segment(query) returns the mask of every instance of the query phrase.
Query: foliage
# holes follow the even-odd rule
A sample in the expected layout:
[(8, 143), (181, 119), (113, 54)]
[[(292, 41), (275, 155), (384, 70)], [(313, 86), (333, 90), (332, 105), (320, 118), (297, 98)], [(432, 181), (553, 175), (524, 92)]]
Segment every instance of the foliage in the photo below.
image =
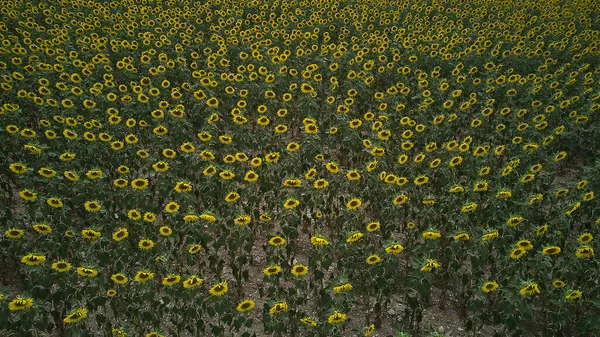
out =
[(523, 333), (558, 336), (588, 336), (600, 330), (599, 264), (594, 252), (598, 235), (599, 140), (599, 1), (359, 1), (257, 0), (169, 1), (147, 0), (37, 2), (5, 0), (1, 2), (0, 45), (1, 159), (0, 256), (5, 273), (0, 277), (0, 329), (23, 336), (49, 332), (65, 335), (165, 336), (200, 335), (225, 336), (368, 336), (383, 326), (391, 326), (388, 308), (402, 304), (399, 330), (416, 335), (422, 330), (424, 313), (434, 302), (444, 307), (450, 295), (457, 300), (465, 328), (472, 333), (495, 330), (498, 336)]

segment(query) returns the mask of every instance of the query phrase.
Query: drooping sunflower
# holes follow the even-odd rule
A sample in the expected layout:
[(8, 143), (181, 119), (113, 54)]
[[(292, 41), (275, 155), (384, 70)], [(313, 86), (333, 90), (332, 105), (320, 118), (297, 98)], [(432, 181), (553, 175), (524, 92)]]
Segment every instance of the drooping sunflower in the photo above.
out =
[(314, 327), (318, 325), (319, 324), (315, 321), (307, 317), (300, 319), (300, 322), (308, 326), (310, 326)]
[(329, 245), (329, 241), (324, 238), (325, 237), (317, 236), (312, 236), (310, 240), (312, 245), (316, 246)]
[(78, 267), (77, 270), (77, 272), (80, 276), (92, 278), (97, 276), (98, 275), (98, 271), (96, 269), (88, 267)]
[(365, 235), (359, 232), (355, 232), (349, 235), (346, 241), (349, 243), (353, 243), (358, 241), (358, 240), (364, 236)]
[(10, 302), (9, 303), (8, 307), (10, 311), (21, 311), (26, 310), (32, 307), (33, 303), (33, 298), (16, 297)]
[(582, 292), (578, 290), (571, 290), (565, 297), (565, 299), (570, 300), (574, 300), (582, 297)]
[(93, 230), (94, 229), (89, 228), (81, 231), (82, 236), (86, 239), (92, 241), (99, 239), (101, 236), (101, 232)]
[(288, 305), (286, 301), (282, 301), (275, 303), (270, 309), (269, 311), (271, 315), (274, 315), (278, 314), (283, 311), (287, 311), (288, 309)]
[(336, 311), (334, 311), (328, 318), (328, 322), (331, 324), (339, 324), (343, 322), (347, 319), (347, 315), (343, 313)]
[[(200, 286), (203, 282), (204, 280), (195, 275), (192, 275), (182, 282), (183, 287), (187, 289), (196, 288), (194, 287)], [(177, 278), (179, 276), (173, 276), (170, 280), (173, 285), (179, 281)], [(165, 284), (165, 278), (162, 283)]]
[(425, 263), (421, 268), (420, 270), (429, 272), (439, 267), (440, 265), (436, 260), (430, 259), (425, 262)]
[(44, 255), (30, 254), (26, 254), (28, 255), (23, 256), (21, 260), (21, 262), (30, 266), (36, 266), (41, 264), (46, 260), (46, 256)]
[(49, 225), (41, 223), (39, 224), (35, 224), (33, 225), (33, 229), (37, 232), (41, 234), (49, 234), (52, 232), (52, 228)]
[(397, 254), (401, 253), (404, 249), (404, 247), (400, 244), (398, 243), (394, 243), (389, 245), (385, 248), (386, 253), (391, 254)]
[(337, 293), (347, 292), (353, 289), (353, 287), (350, 283), (346, 283), (334, 287), (333, 290), (336, 294)]
[(576, 257), (581, 258), (586, 258), (586, 259), (594, 257), (594, 250), (592, 247), (588, 246), (581, 246), (583, 247), (579, 247), (576, 252)]
[(528, 282), (520, 289), (519, 293), (523, 296), (530, 295), (534, 295), (540, 293), (539, 287), (537, 283), (532, 282)]
[(180, 282), (181, 278), (181, 276), (176, 274), (170, 274), (168, 275), (162, 279), (162, 284), (168, 286), (172, 286)]

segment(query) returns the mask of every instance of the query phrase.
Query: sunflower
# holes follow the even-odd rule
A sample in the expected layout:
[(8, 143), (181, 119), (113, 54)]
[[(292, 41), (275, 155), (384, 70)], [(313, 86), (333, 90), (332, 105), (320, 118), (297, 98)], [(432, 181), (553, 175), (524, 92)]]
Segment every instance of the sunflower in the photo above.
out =
[(27, 170), (27, 166), (20, 163), (14, 163), (9, 165), (9, 169), (13, 172), (17, 174), (22, 174), (26, 172)]
[(357, 209), (362, 205), (362, 201), (358, 198), (353, 198), (347, 202), (347, 206), (346, 204), (348, 210), (353, 210)]
[(520, 258), (525, 254), (527, 250), (520, 248), (516, 248), (511, 251), (510, 256), (511, 258), (516, 260)]
[(28, 254), (21, 259), (21, 262), (30, 266), (36, 266), (42, 264), (46, 259), (45, 255)]
[(117, 295), (117, 290), (113, 289), (108, 289), (106, 293), (107, 296), (109, 297), (113, 297)]
[(132, 209), (133, 210), (129, 210), (127, 214), (129, 219), (136, 221), (140, 219), (141, 219), (141, 214), (138, 210)]
[(526, 251), (534, 248), (533, 247), (533, 246), (529, 240), (521, 240), (516, 243), (516, 247), (523, 249)]
[(29, 298), (17, 297), (10, 302), (9, 303), (8, 307), (10, 311), (22, 311), (31, 308), (33, 304), (33, 298)]
[(178, 211), (180, 207), (180, 205), (176, 202), (172, 201), (168, 203), (167, 203), (165, 207), (165, 211), (169, 213), (174, 213)]
[(315, 321), (307, 317), (300, 319), (300, 322), (308, 326), (312, 326), (313, 327), (317, 326), (318, 323)]
[(366, 226), (366, 230), (369, 232), (373, 232), (377, 230), (381, 227), (380, 222), (371, 222)]
[(422, 237), (426, 239), (434, 240), (440, 237), (441, 237), (441, 233), (436, 231), (427, 231), (422, 233)]
[(92, 201), (86, 201), (84, 204), (86, 211), (91, 212), (96, 212), (100, 211), (101, 207), (100, 203), (96, 200)]
[(80, 276), (92, 278), (97, 276), (98, 272), (96, 269), (85, 267), (78, 267), (77, 270), (77, 272)]
[(364, 236), (362, 233), (358, 232), (354, 232), (349, 236), (348, 237), (346, 241), (349, 243), (353, 243), (358, 241), (358, 240)]
[(271, 276), (279, 274), (281, 271), (281, 267), (276, 265), (272, 265), (267, 267), (266, 267), (263, 272), (266, 276)]
[(128, 279), (124, 274), (120, 273), (116, 273), (111, 276), (111, 280), (117, 284), (122, 285), (126, 284), (128, 281)]
[(272, 237), (269, 241), (269, 244), (276, 247), (280, 246), (285, 244), (286, 240), (283, 238), (279, 236), (274, 236), (276, 237)]
[(368, 256), (366, 259), (367, 264), (373, 265), (378, 263), (382, 260), (381, 259), (378, 255), (375, 254)]
[(201, 249), (203, 247), (199, 244), (197, 244), (190, 246), (190, 248), (188, 249), (188, 253), (193, 255), (194, 254), (198, 253)]
[(312, 236), (310, 240), (311, 242), (314, 246), (329, 245), (329, 241), (324, 238), (320, 236)]
[(389, 245), (385, 248), (385, 252), (389, 254), (397, 254), (401, 253), (404, 249), (404, 248), (401, 244), (397, 243), (394, 243)]
[(337, 312), (339, 311), (334, 311), (328, 318), (328, 322), (331, 324), (339, 324), (343, 322), (347, 319), (347, 315), (343, 313)]
[(583, 245), (585, 245), (592, 241), (593, 240), (593, 236), (591, 233), (587, 232), (582, 234), (581, 234), (578, 239), (579, 243)]
[(143, 239), (138, 242), (138, 247), (143, 250), (149, 250), (154, 247), (154, 242), (151, 240), (147, 239)]
[(75, 323), (84, 319), (87, 317), (87, 309), (85, 308), (78, 308), (70, 313), (63, 319), (64, 323), (70, 324), (71, 323)]
[(534, 295), (540, 293), (540, 292), (539, 288), (537, 284), (533, 282), (528, 282), (520, 289), (519, 293), (523, 296), (530, 295)]
[(138, 271), (134, 278), (136, 282), (141, 283), (146, 282), (153, 279), (154, 277), (154, 273), (147, 271)]
[(209, 293), (213, 296), (221, 296), (225, 294), (228, 290), (228, 285), (226, 281), (222, 282), (219, 282), (209, 289)]
[(485, 283), (484, 284), (482, 287), (483, 292), (488, 293), (492, 292), (497, 290), (499, 286), (497, 282), (493, 281), (489, 281)]
[(300, 264), (297, 264), (292, 267), (291, 272), (294, 276), (301, 276), (307, 274), (308, 270), (308, 267), (304, 265)]
[(12, 228), (10, 228), (5, 231), (5, 234), (8, 238), (13, 239), (18, 239), (24, 235), (24, 231), (20, 229)]
[(556, 289), (562, 288), (562, 287), (566, 286), (566, 283), (564, 281), (560, 280), (554, 280), (552, 283), (553, 287)]
[(240, 198), (240, 195), (236, 192), (230, 192), (226, 195), (225, 200), (227, 202), (233, 202)]
[(522, 223), (525, 219), (523, 217), (517, 216), (516, 216), (509, 218), (509, 220), (507, 222), (508, 225), (513, 228)]
[(409, 199), (408, 195), (404, 193), (402, 193), (394, 198), (393, 203), (395, 205), (401, 205), (407, 202)]
[(574, 300), (582, 297), (582, 292), (578, 290), (573, 290), (571, 291), (564, 297), (568, 300)]
[(99, 239), (101, 237), (101, 233), (92, 229), (88, 228), (81, 231), (82, 236), (86, 239), (92, 241)]
[(576, 252), (576, 257), (581, 258), (590, 258), (594, 257), (594, 250), (592, 247), (586, 246), (582, 246), (578, 248)]
[(152, 164), (152, 166), (155, 171), (162, 172), (166, 172), (169, 168), (169, 164), (163, 161), (159, 161), (158, 163)]
[(468, 233), (463, 233), (465, 232), (458, 234), (453, 237), (454, 241), (469, 241), (470, 239), (470, 237)]
[(127, 228), (122, 228), (115, 232), (114, 232), (112, 236), (113, 240), (117, 241), (117, 242), (122, 240), (128, 237), (129, 235)]
[(248, 311), (254, 308), (255, 304), (255, 302), (254, 301), (250, 299), (246, 299), (239, 303), (236, 309), (238, 312), (243, 313)]
[(63, 204), (60, 198), (56, 198), (52, 197), (47, 199), (47, 204), (54, 208), (59, 208), (63, 207)]
[(52, 228), (49, 225), (41, 223), (39, 224), (37, 224), (33, 225), (33, 229), (37, 232), (41, 234), (49, 234), (52, 232)]
[(269, 312), (271, 315), (275, 315), (278, 314), (283, 311), (287, 311), (288, 309), (288, 305), (286, 301), (281, 301), (276, 303), (270, 308)]
[(168, 286), (172, 286), (180, 282), (181, 278), (179, 275), (174, 274), (170, 274), (168, 275), (162, 279), (162, 284)]
[(56, 171), (53, 170), (48, 168), (40, 168), (38, 171), (38, 173), (42, 176), (46, 178), (51, 178), (55, 176), (56, 175)]
[[(183, 287), (187, 289), (190, 289), (199, 286), (203, 283), (204, 280), (195, 275), (192, 275), (182, 282)], [(173, 276), (170, 280), (172, 284), (179, 282), (179, 276)], [(163, 279), (163, 284), (166, 284), (165, 281), (167, 279)]]
[(138, 179), (133, 179), (131, 182), (131, 187), (135, 189), (141, 190), (147, 188), (148, 186), (148, 180), (146, 179), (136, 178)]
[(284, 203), (284, 207), (287, 209), (292, 209), (297, 207), (300, 203), (300, 201), (292, 198), (288, 198)]
[(174, 188), (175, 191), (179, 193), (186, 193), (191, 192), (193, 188), (191, 184), (186, 182), (178, 181), (180, 182), (177, 182)]
[(337, 164), (333, 162), (329, 162), (326, 164), (326, 168), (329, 172), (333, 173), (337, 173), (339, 170), (339, 168)]
[(173, 232), (173, 231), (170, 227), (166, 226), (161, 226), (159, 229), (159, 234), (165, 237), (166, 237), (170, 236)]
[(432, 259), (430, 259), (426, 261), (426, 262), (421, 268), (420, 270), (429, 272), (434, 269), (439, 267), (440, 265), (438, 262)]

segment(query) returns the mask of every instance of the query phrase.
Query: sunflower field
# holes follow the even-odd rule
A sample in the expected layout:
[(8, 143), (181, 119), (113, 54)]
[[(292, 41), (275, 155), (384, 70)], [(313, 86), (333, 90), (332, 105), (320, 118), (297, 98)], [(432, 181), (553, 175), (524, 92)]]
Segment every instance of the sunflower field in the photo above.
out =
[(594, 193), (600, 190), (600, 2), (593, 0), (331, 0), (35, 0), (0, 0), (0, 268), (0, 336), (321, 336), (442, 336), (430, 311), (455, 313), (453, 336), (600, 336), (600, 264), (595, 254), (600, 233), (600, 208)]

